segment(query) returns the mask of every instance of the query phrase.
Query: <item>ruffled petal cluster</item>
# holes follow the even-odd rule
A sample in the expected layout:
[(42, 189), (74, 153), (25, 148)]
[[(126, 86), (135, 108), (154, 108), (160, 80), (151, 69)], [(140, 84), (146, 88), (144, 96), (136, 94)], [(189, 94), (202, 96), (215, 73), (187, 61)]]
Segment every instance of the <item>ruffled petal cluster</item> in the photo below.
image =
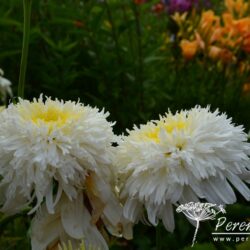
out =
[(236, 197), (233, 187), (239, 191), (246, 199), (250, 201), (250, 190), (244, 181), (250, 182), (250, 164), (249, 159), (250, 145), (247, 141), (247, 136), (244, 132), (242, 126), (235, 126), (225, 114), (220, 114), (218, 110), (211, 112), (209, 108), (196, 107), (188, 111), (182, 111), (176, 114), (168, 113), (156, 121), (149, 122), (128, 132), (128, 136), (123, 136), (122, 140), (117, 148), (115, 163), (119, 167), (121, 197), (125, 202), (124, 214), (130, 221), (136, 222), (140, 219), (145, 222), (143, 210), (146, 209), (149, 222), (155, 226), (160, 218), (168, 231), (174, 231), (174, 218), (172, 204), (198, 201), (201, 197), (209, 202), (219, 204), (230, 204), (236, 202)]
[[(0, 174), (3, 178), (0, 183), (5, 197), (2, 211), (8, 211), (11, 204), (16, 202), (20, 206), (31, 202), (36, 198), (38, 207), (45, 197), (48, 210), (52, 213), (54, 205), (60, 198), (62, 191), (72, 200), (77, 196), (77, 188), (84, 188), (85, 184), (85, 180), (90, 171), (109, 179), (111, 174), (109, 167), (111, 156), (111, 143), (115, 140), (111, 124), (106, 120), (108, 113), (101, 112), (97, 109), (82, 104), (69, 101), (65, 102), (48, 98), (44, 102), (42, 96), (39, 99), (32, 102), (25, 100), (20, 100), (18, 104), (12, 104), (0, 113)], [(54, 186), (56, 186), (56, 200), (52, 200)], [(21, 197), (24, 199), (21, 203)]]
[(49, 214), (44, 204), (39, 210), (36, 215), (32, 222), (31, 229), (32, 249), (38, 250), (51, 249), (57, 249), (58, 245), (63, 243), (65, 244), (70, 241), (74, 249), (78, 248), (81, 244), (82, 240), (86, 241), (85, 242), (86, 246), (98, 246), (98, 249), (109, 250), (106, 242), (102, 235), (99, 231), (96, 225), (92, 222), (92, 218), (90, 213), (87, 208), (83, 204), (83, 195), (79, 193), (77, 199), (72, 202), (64, 195), (60, 201), (57, 205), (54, 214)]
[(52, 245), (58, 246), (61, 241), (67, 243), (67, 239), (77, 243), (84, 239), (101, 249), (108, 249), (107, 244), (98, 230), (97, 224), (105, 226), (110, 233), (120, 237), (125, 229), (124, 235), (129, 238), (131, 234), (128, 225), (124, 230), (122, 222), (122, 207), (117, 197), (113, 183), (114, 179), (112, 168), (113, 149), (112, 145), (117, 139), (112, 130), (113, 123), (107, 122), (108, 113), (77, 102), (53, 100), (49, 98), (44, 99), (42, 95), (39, 99), (35, 99), (31, 102), (20, 98), (18, 104), (11, 104), (0, 113), (0, 211), (10, 215), (18, 212), (27, 206), (31, 207), (30, 213), (37, 212), (33, 221), (31, 230), (32, 250), (43, 250)]

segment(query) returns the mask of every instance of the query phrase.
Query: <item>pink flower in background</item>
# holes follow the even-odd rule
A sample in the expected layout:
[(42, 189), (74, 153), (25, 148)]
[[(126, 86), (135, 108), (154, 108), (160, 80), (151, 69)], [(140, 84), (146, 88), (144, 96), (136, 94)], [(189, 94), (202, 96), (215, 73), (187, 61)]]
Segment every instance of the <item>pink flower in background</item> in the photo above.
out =
[(166, 5), (168, 13), (172, 14), (175, 12), (181, 12), (181, 13), (189, 11), (193, 8), (203, 7), (207, 7), (210, 6), (210, 1), (208, 0), (162, 0), (165, 5)]

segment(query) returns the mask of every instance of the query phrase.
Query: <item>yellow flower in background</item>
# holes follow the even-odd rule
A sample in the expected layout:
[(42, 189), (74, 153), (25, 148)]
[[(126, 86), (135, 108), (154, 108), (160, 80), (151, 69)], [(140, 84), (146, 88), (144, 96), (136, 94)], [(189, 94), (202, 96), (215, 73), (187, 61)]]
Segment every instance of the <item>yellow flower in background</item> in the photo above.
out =
[(187, 12), (182, 13), (182, 14), (178, 12), (176, 12), (171, 16), (174, 21), (180, 26), (181, 26), (184, 21), (185, 23), (185, 21), (187, 17)]

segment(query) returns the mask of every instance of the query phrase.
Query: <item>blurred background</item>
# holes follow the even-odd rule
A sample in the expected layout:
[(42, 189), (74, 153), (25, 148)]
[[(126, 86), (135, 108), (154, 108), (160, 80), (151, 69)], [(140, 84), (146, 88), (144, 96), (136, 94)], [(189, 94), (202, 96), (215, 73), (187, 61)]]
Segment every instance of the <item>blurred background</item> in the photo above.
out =
[[(250, 128), (250, 12), (250, 2), (242, 0), (188, 0), (39, 0), (34, 0), (32, 6), (30, 47), (25, 92), (25, 98), (31, 99), (42, 94), (60, 99), (80, 101), (110, 111), (110, 121), (116, 121), (115, 132), (120, 133), (136, 124), (144, 123), (152, 119), (156, 119), (170, 109), (173, 112), (183, 109), (188, 109), (197, 105), (205, 106), (210, 105), (212, 110), (219, 108), (220, 112), (225, 112), (232, 118), (234, 123), (244, 125), (247, 134)], [(23, 19), (22, 0), (2, 0), (0, 4), (0, 66), (4, 71), (6, 76), (12, 83), (14, 98), (16, 97), (22, 44), (22, 25)], [(135, 227), (134, 240), (130, 242), (121, 239), (109, 238), (111, 249), (134, 249), (145, 250), (154, 249), (161, 250), (190, 249), (194, 228), (180, 213), (176, 218), (176, 231), (172, 234), (166, 232), (160, 224), (157, 229), (140, 224)], [(0, 250), (30, 249), (28, 236), (29, 220), (26, 216), (18, 215), (13, 218), (0, 217)], [(225, 249), (250, 250), (250, 243), (221, 242), (213, 242), (211, 236), (213, 222), (203, 222), (197, 237), (198, 243), (192, 249)], [(250, 216), (249, 205), (239, 196), (239, 203), (227, 208), (228, 218), (238, 220), (247, 220)]]

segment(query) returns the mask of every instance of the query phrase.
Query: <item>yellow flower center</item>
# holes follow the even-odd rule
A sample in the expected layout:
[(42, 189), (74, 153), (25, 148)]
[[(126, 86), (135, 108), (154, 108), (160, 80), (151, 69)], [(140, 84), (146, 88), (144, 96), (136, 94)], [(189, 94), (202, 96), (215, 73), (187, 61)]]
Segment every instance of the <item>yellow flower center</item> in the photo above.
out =
[(169, 135), (175, 131), (177, 131), (186, 130), (188, 127), (188, 123), (186, 117), (182, 115), (175, 115), (177, 116), (173, 116), (167, 117), (161, 120), (154, 125), (149, 126), (149, 127), (142, 131), (142, 137), (145, 139), (154, 141), (158, 143), (160, 142), (160, 133), (161, 129), (165, 130)]
[(159, 137), (160, 127), (156, 126), (158, 127), (156, 127), (151, 131), (145, 133), (145, 136), (151, 140), (156, 141), (154, 142), (159, 142)]
[(73, 106), (69, 106), (61, 105), (59, 103), (52, 101), (49, 102), (45, 104), (40, 102), (35, 103), (31, 103), (27, 106), (21, 106), (21, 104), (18, 108), (21, 115), (25, 120), (31, 120), (35, 125), (39, 126), (43, 124), (47, 125), (49, 127), (50, 131), (55, 127), (59, 128), (64, 126), (67, 122), (71, 121), (75, 121), (79, 119), (82, 115), (84, 110), (80, 109), (73, 109)]
[(37, 124), (37, 123), (42, 122), (49, 124), (47, 123), (57, 123), (57, 125), (61, 125), (65, 124), (68, 119), (71, 118), (71, 114), (64, 112), (58, 108), (57, 107), (49, 106), (46, 110), (39, 108), (36, 110), (34, 110), (34, 111), (31, 118), (33, 122)]
[(186, 122), (183, 120), (174, 120), (170, 121), (166, 121), (164, 124), (164, 128), (168, 133), (172, 133), (175, 130), (182, 130), (186, 128), (187, 126)]

